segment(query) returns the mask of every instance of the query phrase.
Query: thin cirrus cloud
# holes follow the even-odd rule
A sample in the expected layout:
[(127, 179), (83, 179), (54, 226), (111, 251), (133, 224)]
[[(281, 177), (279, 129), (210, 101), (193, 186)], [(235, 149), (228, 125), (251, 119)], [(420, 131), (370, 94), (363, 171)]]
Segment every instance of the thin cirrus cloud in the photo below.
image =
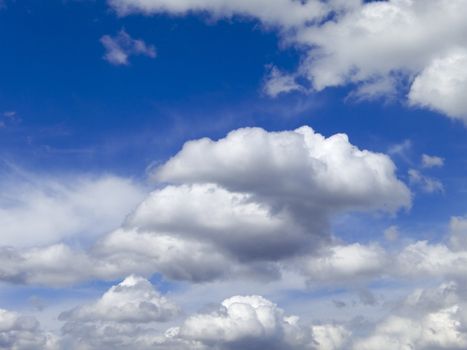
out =
[(122, 28), (115, 36), (105, 35), (101, 37), (100, 41), (104, 48), (105, 52), (103, 59), (113, 65), (127, 65), (131, 62), (129, 60), (131, 56), (140, 56), (138, 55), (146, 56), (150, 58), (154, 58), (157, 56), (155, 46), (147, 44), (142, 40), (133, 38)]
[(257, 19), (265, 25), (277, 28), (286, 43), (298, 45), (303, 51), (302, 61), (296, 73), (286, 75), (277, 70), (265, 87), (265, 91), (272, 96), (302, 88), (294, 79), (299, 76), (310, 81), (313, 90), (319, 91), (329, 87), (349, 85), (354, 87), (353, 96), (359, 99), (372, 98), (380, 96), (406, 96), (405, 100), (409, 105), (431, 109), (458, 120), (467, 122), (467, 106), (463, 97), (467, 90), (467, 75), (465, 67), (467, 44), (466, 38), (467, 26), (463, 15), (467, 10), (464, 0), (398, 0), (365, 2), (357, 1), (313, 1), (301, 2), (290, 0), (276, 1), (273, 6), (263, 0), (234, 2), (203, 0), (197, 1), (187, 0), (174, 2), (165, 0), (109, 0), (109, 5), (122, 15), (137, 13), (147, 14), (166, 13), (178, 15), (207, 12), (218, 18), (241, 16)]

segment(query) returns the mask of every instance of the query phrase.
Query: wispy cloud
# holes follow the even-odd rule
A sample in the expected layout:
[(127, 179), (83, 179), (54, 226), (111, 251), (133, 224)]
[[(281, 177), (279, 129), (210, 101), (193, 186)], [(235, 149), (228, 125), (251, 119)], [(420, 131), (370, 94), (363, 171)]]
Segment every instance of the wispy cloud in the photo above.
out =
[(106, 51), (103, 57), (105, 60), (114, 65), (128, 65), (130, 56), (136, 56), (141, 55), (153, 58), (157, 57), (155, 46), (147, 44), (142, 40), (133, 38), (123, 29), (115, 36), (106, 35), (102, 36), (100, 40)]

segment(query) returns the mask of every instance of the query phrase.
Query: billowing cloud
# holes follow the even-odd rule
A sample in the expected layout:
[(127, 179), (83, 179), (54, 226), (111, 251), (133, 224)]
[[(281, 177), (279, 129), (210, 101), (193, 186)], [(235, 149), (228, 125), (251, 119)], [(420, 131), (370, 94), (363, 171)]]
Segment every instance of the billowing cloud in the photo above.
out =
[(408, 96), (411, 105), (425, 107), (439, 112), (467, 123), (467, 102), (464, 97), (467, 91), (467, 48), (460, 51), (456, 51), (435, 59), (427, 66), (423, 70), (415, 79), (410, 89)]
[(0, 309), (0, 349), (5, 350), (30, 350), (34, 349), (55, 350), (59, 350), (57, 339), (53, 334), (42, 331), (38, 322), (35, 318), (22, 315), (17, 313), (2, 309)]
[(467, 345), (465, 297), (462, 297), (462, 292), (456, 283), (446, 283), (436, 288), (416, 291), (391, 315), (375, 326), (373, 332), (366, 338), (357, 340), (354, 344), (353, 349), (365, 350), (376, 349), (436, 349), (443, 350), (464, 349)]
[[(277, 278), (284, 265), (295, 265), (295, 258), (322, 254), (333, 240), (329, 226), (332, 216), (345, 211), (394, 211), (411, 205), (411, 195), (408, 189), (396, 176), (394, 163), (386, 155), (359, 149), (351, 144), (345, 134), (339, 134), (326, 138), (306, 126), (293, 131), (270, 132), (257, 128), (238, 129), (219, 141), (204, 139), (187, 142), (181, 151), (156, 170), (155, 177), (166, 186), (151, 193), (126, 219), (120, 228), (99, 239), (90, 249), (81, 251), (62, 244), (41, 248), (21, 250), (4, 249), (0, 255), (0, 274), (4, 280), (44, 284), (65, 284), (95, 278), (114, 279), (133, 273), (148, 275), (158, 273), (175, 280), (203, 281), (236, 276), (254, 276), (258, 278)], [(350, 258), (363, 253), (362, 264), (354, 268), (366, 273), (365, 261), (379, 252), (355, 246), (346, 248), (334, 247), (327, 254), (341, 258), (350, 254)], [(338, 266), (331, 262), (330, 269)]]
[(79, 307), (67, 312), (61, 314), (60, 318), (69, 322), (92, 322), (96, 320), (115, 322), (138, 323), (145, 323), (169, 320), (178, 314), (178, 310), (177, 306), (158, 293), (153, 287), (150, 282), (143, 278), (133, 275), (128, 277), (118, 285), (110, 288), (97, 302)]
[(187, 142), (179, 153), (158, 169), (155, 177), (160, 180), (175, 183), (215, 183), (231, 191), (251, 193), (258, 200), (277, 206), (297, 209), (295, 216), (301, 216), (297, 211), (306, 207), (309, 211), (306, 215), (310, 216), (310, 211), (361, 210), (377, 209), (391, 211), (410, 206), (410, 193), (404, 184), (396, 178), (394, 164), (386, 155), (359, 149), (350, 143), (346, 134), (337, 134), (327, 138), (307, 127), (303, 127), (293, 131), (269, 132), (259, 128), (246, 128), (230, 132), (225, 138), (215, 141), (204, 139)]
[(325, 282), (329, 281), (334, 284), (340, 282), (347, 285), (350, 280), (354, 283), (362, 279), (366, 281), (373, 278), (380, 277), (388, 267), (391, 261), (388, 253), (383, 249), (376, 245), (365, 246), (358, 243), (347, 245), (337, 245), (326, 248), (319, 254), (301, 260), (301, 267), (304, 273), (311, 281), (316, 282), (320, 281)]
[(152, 58), (156, 58), (156, 50), (154, 46), (146, 44), (142, 39), (133, 39), (125, 30), (121, 30), (116, 36), (104, 35), (100, 40), (106, 51), (103, 58), (110, 63), (114, 65), (129, 65), (129, 57), (135, 55), (143, 55)]
[(59, 319), (65, 322), (62, 328), (63, 336), (61, 340), (62, 348), (73, 349), (125, 349), (129, 347), (133, 349), (147, 349), (154, 348), (154, 344), (160, 336), (157, 324), (171, 320), (179, 314), (179, 308), (172, 302), (160, 294), (149, 281), (141, 277), (131, 275), (120, 283), (112, 287), (95, 302), (79, 306), (71, 310), (61, 313)]

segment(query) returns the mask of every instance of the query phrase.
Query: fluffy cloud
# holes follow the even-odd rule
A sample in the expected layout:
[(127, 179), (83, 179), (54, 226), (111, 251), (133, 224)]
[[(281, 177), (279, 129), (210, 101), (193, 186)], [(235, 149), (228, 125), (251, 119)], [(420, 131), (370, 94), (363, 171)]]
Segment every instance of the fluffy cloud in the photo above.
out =
[(79, 307), (68, 312), (62, 313), (60, 318), (71, 322), (92, 322), (96, 320), (133, 323), (145, 323), (159, 321), (165, 321), (177, 315), (178, 309), (175, 305), (157, 292), (148, 280), (133, 275), (128, 277), (118, 285), (112, 287), (95, 303)]
[(391, 315), (376, 326), (372, 334), (364, 339), (357, 340), (352, 349), (367, 350), (378, 348), (383, 350), (390, 349), (463, 349), (467, 346), (466, 319), (465, 299), (455, 283), (446, 283), (435, 289), (420, 290), (416, 291)]
[(333, 283), (340, 282), (346, 285), (349, 281), (356, 282), (360, 279), (367, 280), (381, 275), (387, 268), (391, 260), (389, 254), (380, 247), (375, 245), (366, 246), (358, 243), (347, 245), (337, 245), (326, 248), (319, 254), (301, 260), (301, 267), (304, 273), (311, 281), (316, 282), (320, 281), (325, 282), (329, 281)]
[(181, 151), (157, 170), (156, 179), (176, 183), (215, 183), (231, 191), (252, 193), (259, 200), (281, 207), (305, 207), (310, 210), (331, 211), (345, 209), (362, 210), (377, 209), (391, 211), (410, 206), (410, 193), (404, 184), (395, 177), (395, 164), (385, 155), (359, 149), (351, 144), (345, 134), (337, 134), (327, 138), (315, 132), (310, 127), (303, 127), (293, 131), (269, 132), (259, 128), (246, 128), (233, 131), (224, 138), (217, 141), (202, 139), (185, 143)]
[(302, 86), (296, 82), (296, 76), (292, 75), (281, 72), (278, 68), (273, 66), (270, 69), (269, 75), (266, 77), (264, 86), (263, 87), (265, 93), (270, 96), (275, 97), (283, 93), (288, 93), (294, 91), (299, 91), (304, 90)]
[(464, 97), (467, 91), (467, 48), (458, 52), (454, 52), (435, 59), (427, 66), (423, 70), (415, 79), (412, 85), (408, 96), (410, 104), (428, 108), (461, 120), (467, 124), (467, 102)]
[(129, 276), (119, 284), (110, 288), (102, 297), (95, 302), (77, 307), (69, 311), (61, 313), (59, 319), (65, 322), (63, 329), (62, 348), (81, 349), (125, 349), (129, 347), (133, 349), (147, 349), (154, 348), (160, 333), (155, 327), (157, 323), (164, 322), (172, 319), (179, 314), (179, 308), (155, 290), (149, 281), (137, 276)]
[(34, 318), (21, 315), (15, 312), (0, 309), (0, 349), (5, 350), (32, 350), (36, 349), (53, 350), (59, 350), (56, 337), (51, 334), (44, 332), (40, 329), (38, 321)]
[(125, 30), (121, 30), (116, 36), (104, 35), (100, 40), (106, 51), (106, 52), (103, 58), (110, 63), (114, 65), (129, 65), (129, 57), (133, 55), (143, 55), (152, 58), (156, 58), (156, 51), (154, 46), (146, 44), (142, 39), (133, 39)]
[[(47, 247), (22, 250), (4, 249), (0, 254), (0, 275), (5, 280), (20, 282), (59, 285), (95, 278), (114, 279), (133, 273), (148, 275), (158, 272), (171, 279), (195, 281), (203, 281), (236, 276), (277, 277), (281, 269), (298, 257), (322, 253), (333, 239), (329, 227), (331, 217), (344, 211), (361, 210), (367, 211), (376, 210), (393, 212), (411, 204), (410, 191), (396, 177), (394, 164), (386, 155), (358, 149), (350, 143), (346, 135), (339, 134), (326, 138), (306, 126), (294, 131), (270, 132), (257, 128), (238, 129), (219, 141), (203, 139), (186, 143), (181, 151), (158, 169), (155, 176), (159, 181), (173, 183), (151, 193), (127, 218), (120, 228), (101, 238), (88, 250), (82, 251), (60, 244)], [(361, 253), (364, 261), (375, 254), (355, 246), (351, 248), (332, 248), (329, 254), (338, 260), (349, 254), (355, 256)], [(366, 273), (364, 262), (355, 269)]]
[[(179, 1), (161, 0), (109, 0), (109, 4), (121, 15), (136, 13), (150, 14), (163, 13), (182, 15), (193, 12), (210, 14), (215, 17), (231, 17), (236, 15), (256, 18), (267, 26), (274, 25), (279, 28), (285, 42), (297, 45), (303, 49), (304, 57), (296, 74), (308, 79), (315, 90), (351, 84), (356, 88), (352, 95), (361, 98), (373, 98), (379, 95), (388, 96), (405, 95), (408, 89), (408, 101), (413, 105), (425, 107), (439, 111), (451, 117), (467, 120), (467, 106), (463, 97), (467, 89), (466, 53), (467, 45), (466, 37), (467, 27), (463, 14), (467, 11), (467, 6), (464, 0), (436, 0), (342, 1), (306, 1), (280, 0), (273, 3), (265, 0), (246, 1), (186, 0)], [(294, 79), (274, 74), (271, 81), (265, 85), (273, 97), (282, 91), (295, 90)]]
[(254, 295), (250, 296), (235, 296), (223, 301), (219, 309), (211, 313), (199, 314), (187, 318), (181, 326), (171, 330), (170, 336), (167, 341), (174, 341), (175, 338), (193, 342), (202, 346), (207, 349), (254, 349), (265, 348), (278, 350), (283, 349), (313, 349), (311, 329), (300, 325), (298, 317), (294, 316), (288, 316), (272, 302), (260, 296)]
[(2, 245), (8, 245), (26, 247), (54, 243), (60, 240), (74, 238), (79, 235), (81, 239), (89, 239), (118, 227), (127, 213), (135, 207), (142, 199), (145, 193), (142, 187), (128, 179), (110, 175), (104, 176), (79, 176), (56, 178), (51, 178), (20, 171), (4, 177), (0, 180), (0, 224), (2, 236)]
[(264, 348), (278, 350), (292, 349), (337, 350), (349, 342), (351, 333), (342, 326), (330, 324), (313, 325), (304, 323), (296, 316), (288, 315), (274, 303), (259, 295), (238, 295), (227, 298), (218, 305), (211, 305), (210, 310), (189, 315), (176, 326), (168, 327), (161, 321), (167, 320), (163, 313), (170, 317), (175, 316), (178, 308), (158, 293), (147, 280), (131, 275), (118, 285), (112, 287), (96, 302), (77, 307), (60, 315), (60, 319), (65, 322), (62, 328), (61, 346), (68, 349), (105, 350), (110, 349), (114, 350), (130, 348), (139, 350), (160, 349), (186, 350), (191, 349), (207, 350), (254, 349)]

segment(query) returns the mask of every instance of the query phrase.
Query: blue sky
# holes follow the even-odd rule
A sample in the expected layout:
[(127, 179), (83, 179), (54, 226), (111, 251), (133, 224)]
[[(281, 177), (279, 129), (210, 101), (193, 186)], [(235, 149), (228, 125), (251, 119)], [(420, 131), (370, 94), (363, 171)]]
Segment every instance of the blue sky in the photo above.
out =
[[(195, 341), (210, 350), (209, 343), (189, 322), (192, 313), (200, 312), (212, 329), (218, 327), (219, 315), (210, 312), (224, 299), (237, 295), (261, 295), (313, 325), (309, 336), (317, 350), (368, 348), (387, 340), (378, 325), (390, 324), (392, 315), (403, 315), (395, 305), (405, 305), (414, 291), (425, 287), (427, 296), (453, 282), (457, 290), (444, 306), (452, 306), (452, 299), (463, 310), (462, 292), (467, 252), (465, 241), (467, 191), (465, 149), (467, 110), (460, 97), (467, 91), (467, 43), (462, 38), (464, 1), (456, 0), (452, 6), (441, 0), (422, 0), (359, 2), (278, 0), (265, 7), (265, 1), (183, 0), (176, 3), (165, 0), (56, 1), (4, 0), (0, 13), (0, 189), (0, 259), (7, 268), (0, 270), (0, 308), (36, 317), (43, 328), (32, 330), (39, 349), (105, 348), (97, 340), (85, 345), (80, 322), (107, 322), (116, 329), (133, 317), (123, 314), (110, 321), (101, 315), (100, 295), (121, 281), (126, 294), (110, 289), (111, 298), (133, 305), (141, 301), (140, 289), (150, 294), (159, 312), (138, 323), (142, 327), (155, 327), (159, 333), (173, 325), (180, 327), (176, 337), (162, 340), (161, 349), (191, 349)], [(177, 265), (168, 252), (143, 260), (140, 249), (146, 245), (160, 249), (163, 230), (193, 249), (185, 252), (192, 266)], [(399, 334), (401, 344), (415, 348), (463, 348), (466, 335), (459, 329), (449, 329), (437, 323), (440, 333), (456, 332), (463, 339), (454, 344), (416, 336), (409, 332)], [(350, 138), (337, 148), (313, 141), (293, 149), (296, 137), (329, 138), (341, 132)], [(304, 160), (294, 163), (303, 147), (324, 162), (325, 176)], [(284, 258), (276, 245), (276, 230), (280, 231), (284, 246), (305, 245), (310, 252), (298, 250)], [(130, 242), (153, 238), (132, 252), (113, 251), (123, 237)], [(445, 7), (453, 28), (449, 31), (440, 15), (433, 19), (434, 40), (425, 20)], [(234, 336), (234, 341), (215, 340), (217, 349), (235, 349), (248, 341)], [(173, 306), (161, 301), (158, 290), (179, 305), (183, 313), (169, 319)], [(411, 320), (424, 326), (426, 314), (436, 319), (442, 311), (418, 309), (421, 317)], [(329, 348), (322, 329), (339, 334), (340, 343)], [(236, 206), (228, 216), (214, 211), (226, 203)], [(6, 347), (23, 346), (12, 330)], [(130, 337), (141, 350), (146, 346), (136, 331)], [(249, 247), (264, 244), (270, 252), (251, 253)], [(344, 259), (355, 270), (348, 271), (332, 259)], [(281, 339), (280, 349), (295, 349), (287, 340)], [(276, 306), (266, 305), (274, 316), (282, 320)], [(281, 90), (269, 94), (267, 87), (276, 82)], [(124, 348), (126, 339), (118, 339), (112, 349)], [(181, 148), (192, 139), (194, 154)], [(266, 346), (271, 339), (265, 338), (250, 346)], [(252, 126), (264, 130), (255, 135), (245, 131)], [(305, 124), (315, 131), (292, 132)], [(89, 274), (80, 270), (106, 263)], [(403, 254), (418, 249), (417, 259)], [(274, 148), (278, 139), (288, 140), (282, 147)], [(235, 129), (244, 144), (230, 136)], [(418, 267), (412, 272), (403, 271), (409, 264)], [(386, 34), (398, 24), (401, 32)], [(94, 324), (90, 340), (100, 331)], [(296, 349), (314, 348), (300, 342)], [(224, 263), (236, 271), (221, 271)], [(200, 138), (216, 140), (205, 146)], [(313, 5), (325, 7), (321, 16)], [(221, 238), (224, 230), (235, 239)], [(259, 301), (240, 300), (251, 306)], [(263, 241), (262, 230), (271, 235)], [(367, 314), (361, 324), (354, 320)], [(263, 170), (269, 173), (258, 183)], [(279, 271), (280, 278), (270, 278)]]

